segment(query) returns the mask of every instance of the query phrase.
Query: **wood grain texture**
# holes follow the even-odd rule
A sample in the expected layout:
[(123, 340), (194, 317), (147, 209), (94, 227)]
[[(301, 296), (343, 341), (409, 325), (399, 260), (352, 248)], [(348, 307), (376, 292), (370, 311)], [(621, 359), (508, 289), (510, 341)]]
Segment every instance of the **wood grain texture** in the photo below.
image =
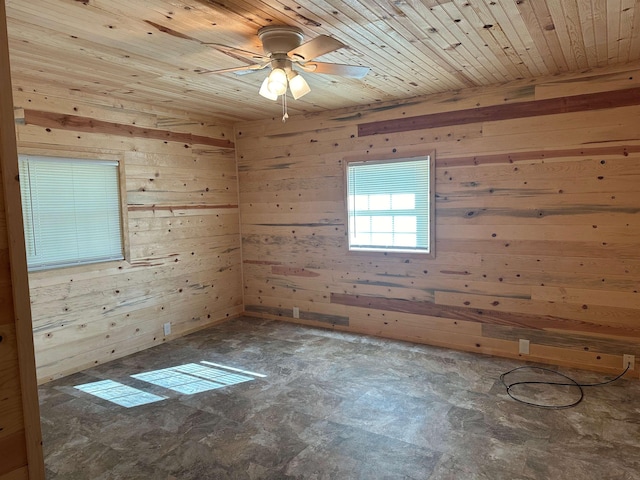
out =
[[(12, 434), (0, 436), (0, 451), (3, 455), (0, 465), (0, 475), (8, 475), (20, 470), (27, 464), (27, 455), (24, 430), (21, 430)], [(29, 478), (39, 478), (34, 475)], [(44, 475), (40, 478), (44, 479)]]
[[(551, 330), (555, 329), (573, 332), (596, 333), (624, 338), (640, 338), (640, 329), (632, 325), (628, 326), (605, 326), (583, 320), (561, 317), (534, 315), (516, 311), (507, 311), (494, 309), (501, 304), (501, 300), (491, 300), (487, 305), (495, 308), (469, 308), (474, 306), (471, 301), (464, 299), (461, 303), (465, 306), (448, 305), (438, 301), (437, 297), (434, 302), (422, 302), (411, 300), (392, 298), (384, 298), (368, 295), (352, 295), (335, 293), (331, 295), (331, 303), (395, 312), (401, 312), (460, 320), (499, 325), (522, 327), (533, 329)], [(463, 298), (478, 298), (475, 296), (469, 295)], [(528, 308), (531, 304), (523, 302)], [(514, 310), (513, 306), (508, 310)]]
[(127, 136), (192, 144), (196, 144), (233, 149), (234, 145), (232, 141), (227, 139), (214, 138), (193, 134), (146, 128), (133, 125), (125, 125), (74, 115), (62, 114), (33, 110), (24, 108), (23, 113), (24, 125), (35, 125), (48, 128), (55, 128), (73, 131), (95, 133), (100, 133), (121, 136)]
[[(528, 359), (611, 372), (619, 371), (622, 352), (636, 352), (640, 344), (639, 302), (640, 260), (636, 245), (640, 236), (640, 139), (637, 128), (640, 109), (626, 94), (639, 92), (640, 80), (631, 66), (629, 71), (603, 71), (530, 82), (526, 88), (516, 82), (496, 88), (461, 90), (451, 94), (306, 117), (284, 125), (269, 121), (237, 125), (237, 138), (245, 303), (258, 307), (248, 314), (291, 321), (293, 306), (304, 312), (345, 316), (349, 323), (334, 328), (518, 358), (518, 338), (531, 338), (532, 352)], [(347, 159), (410, 155), (433, 148), (436, 153), (436, 257), (432, 260), (416, 254), (378, 254), (347, 251), (343, 167)], [(354, 129), (363, 124), (404, 121), (426, 112), (456, 125), (424, 124), (419, 129), (359, 137)], [(502, 115), (470, 116), (476, 108)]]
[[(232, 142), (227, 139), (234, 133), (227, 125), (204, 120), (184, 112), (133, 103), (115, 110), (98, 97), (56, 91), (51, 94), (15, 92), (16, 105), (25, 107), (25, 123), (17, 125), (19, 152), (78, 158), (113, 158), (119, 160), (124, 174), (123, 190), (126, 194), (128, 257), (123, 262), (112, 262), (32, 273), (30, 281), (38, 379), (42, 382), (138, 351), (242, 313), (241, 270), (236, 165)], [(171, 323), (171, 336), (163, 334), (163, 323)], [(68, 110), (83, 112), (83, 116), (73, 116)]]
[[(204, 71), (245, 66), (253, 61), (238, 55), (234, 48), (260, 53), (262, 48), (256, 32), (265, 25), (293, 25), (301, 28), (307, 41), (321, 34), (331, 36), (349, 46), (321, 57), (322, 61), (370, 66), (372, 71), (362, 80), (301, 72), (312, 88), (310, 94), (288, 104), (290, 115), (298, 117), (350, 106), (375, 105), (386, 109), (386, 101), (408, 101), (414, 97), (508, 83), (522, 78), (524, 85), (533, 78), (546, 77), (552, 84), (559, 74), (573, 72), (580, 74), (594, 68), (618, 66), (640, 60), (640, 6), (636, 0), (577, 0), (411, 1), (365, 0), (306, 0), (271, 2), (264, 0), (181, 0), (177, 9), (175, 0), (101, 1), (12, 0), (8, 4), (10, 39), (17, 85), (30, 92), (36, 84), (92, 94), (112, 103), (133, 102), (185, 110), (238, 122), (270, 118), (279, 123), (282, 116), (280, 103), (265, 100), (257, 94), (264, 75), (200, 74)], [(56, 111), (73, 115), (90, 116), (85, 113)]]
[(18, 178), (18, 167), (9, 58), (4, 0), (0, 0), (0, 266), (0, 287), (3, 292), (0, 297), (0, 476), (4, 478), (19, 478), (27, 475), (32, 480), (44, 480), (45, 476), (34, 353), (28, 281)]
[(630, 88), (628, 89), (605, 92), (582, 94), (542, 100), (520, 102), (507, 105), (497, 105), (449, 112), (367, 123), (358, 124), (358, 133), (360, 137), (427, 129), (489, 121), (499, 121), (522, 118), (534, 117), (606, 109), (640, 104), (640, 88)]
[(29, 472), (27, 467), (23, 467), (4, 475), (0, 475), (0, 480), (29, 480)]
[[(349, 320), (347, 317), (320, 313), (316, 312), (310, 312), (300, 311), (300, 319), (333, 326), (339, 325), (342, 326), (349, 326)], [(288, 309), (277, 307), (272, 307), (261, 305), (245, 305), (245, 311), (255, 314), (268, 314), (272, 316), (283, 317), (289, 317), (291, 313)]]

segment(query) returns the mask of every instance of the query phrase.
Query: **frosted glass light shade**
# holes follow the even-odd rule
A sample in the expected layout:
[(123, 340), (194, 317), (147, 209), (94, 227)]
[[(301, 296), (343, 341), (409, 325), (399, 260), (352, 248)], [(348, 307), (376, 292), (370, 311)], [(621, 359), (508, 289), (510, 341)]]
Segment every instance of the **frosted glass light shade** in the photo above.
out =
[(271, 100), (276, 101), (278, 96), (278, 95), (271, 93), (269, 89), (268, 90), (269, 77), (268, 77), (266, 78), (265, 78), (259, 91), (259, 94), (264, 97)]
[(308, 84), (304, 78), (300, 74), (295, 73), (289, 80), (289, 86), (294, 99), (298, 99), (310, 92), (310, 88)]
[(268, 84), (267, 89), (273, 94), (277, 95), (282, 95), (286, 93), (287, 85), (287, 76), (284, 70), (280, 68), (275, 68), (270, 74), (268, 78)]

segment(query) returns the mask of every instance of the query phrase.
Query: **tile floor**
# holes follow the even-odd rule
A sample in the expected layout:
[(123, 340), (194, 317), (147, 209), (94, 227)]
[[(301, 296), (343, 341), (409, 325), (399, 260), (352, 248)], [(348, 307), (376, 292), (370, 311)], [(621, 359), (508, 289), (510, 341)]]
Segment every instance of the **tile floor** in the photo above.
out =
[[(155, 480), (192, 479), (446, 479), (450, 480), (553, 479), (640, 479), (640, 381), (623, 379), (609, 386), (586, 389), (586, 399), (574, 409), (546, 410), (520, 405), (507, 396), (498, 376), (519, 364), (514, 361), (277, 322), (241, 318), (42, 386), (40, 392), (47, 479), (151, 479)], [(204, 361), (266, 375), (220, 388), (189, 394), (152, 384), (131, 376), (192, 363), (202, 366)], [(108, 379), (166, 399), (128, 409), (74, 387)], [(528, 390), (526, 397), (558, 402), (576, 397), (571, 390), (552, 395)], [(561, 370), (585, 382), (599, 381), (602, 374)]]

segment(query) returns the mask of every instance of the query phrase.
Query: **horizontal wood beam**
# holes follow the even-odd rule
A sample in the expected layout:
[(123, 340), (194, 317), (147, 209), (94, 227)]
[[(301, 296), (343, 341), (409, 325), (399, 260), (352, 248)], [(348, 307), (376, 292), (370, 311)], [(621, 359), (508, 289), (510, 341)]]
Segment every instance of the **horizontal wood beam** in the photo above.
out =
[(127, 205), (127, 211), (154, 211), (158, 210), (173, 211), (180, 210), (203, 209), (233, 209), (238, 208), (237, 204), (198, 204), (174, 205), (142, 205), (137, 204), (133, 205)]
[(36, 110), (24, 109), (24, 124), (30, 125), (89, 133), (105, 134), (158, 140), (211, 146), (231, 149), (235, 148), (234, 142), (224, 139), (214, 138), (186, 133), (174, 132), (109, 122), (86, 117), (48, 112)]
[[(349, 326), (349, 318), (345, 316), (336, 315), (300, 310), (300, 319), (333, 325)], [(281, 317), (292, 318), (292, 311), (286, 308), (265, 306), (263, 305), (245, 305), (245, 311), (248, 313), (252, 313), (257, 314), (262, 313)]]
[(482, 335), (489, 338), (509, 340), (516, 342), (520, 339), (527, 339), (533, 344), (537, 344), (569, 349), (585, 351), (593, 351), (613, 355), (620, 355), (620, 352), (626, 352), (640, 357), (640, 345), (632, 341), (618, 340), (605, 337), (599, 337), (574, 333), (568, 334), (563, 332), (541, 331), (532, 329), (488, 324), (482, 324)]
[(539, 100), (513, 103), (431, 114), (359, 124), (358, 129), (358, 137), (394, 133), (456, 125), (460, 125), (488, 121), (496, 121), (547, 115), (613, 108), (640, 104), (640, 87), (626, 89)]
[(288, 267), (284, 266), (274, 265), (271, 269), (272, 273), (274, 274), (286, 276), (294, 276), (311, 278), (321, 276), (317, 273), (304, 268)]
[(529, 151), (500, 154), (474, 155), (442, 158), (444, 157), (438, 157), (438, 165), (442, 167), (451, 167), (506, 163), (512, 163), (521, 161), (538, 160), (543, 160), (548, 158), (569, 157), (606, 156), (615, 156), (626, 157), (630, 154), (640, 152), (640, 145), (624, 145), (620, 146), (600, 146), (564, 149), (542, 150)]
[(243, 260), (244, 265), (245, 264), (266, 265), (279, 265), (282, 263), (281, 262), (265, 260)]
[(399, 312), (458, 320), (507, 326), (521, 327), (540, 330), (548, 329), (557, 331), (561, 330), (577, 332), (594, 333), (629, 338), (640, 338), (640, 329), (592, 324), (588, 322), (551, 316), (546, 316), (507, 312), (487, 309), (469, 308), (436, 304), (429, 302), (361, 295), (331, 293), (331, 303), (356, 307)]

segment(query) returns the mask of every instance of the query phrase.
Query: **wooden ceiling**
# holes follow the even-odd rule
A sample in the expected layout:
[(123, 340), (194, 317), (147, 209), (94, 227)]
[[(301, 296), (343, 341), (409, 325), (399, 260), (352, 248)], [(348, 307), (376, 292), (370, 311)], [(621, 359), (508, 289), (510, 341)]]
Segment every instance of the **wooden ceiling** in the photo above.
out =
[(333, 36), (349, 46), (319, 58), (323, 61), (371, 66), (371, 72), (362, 80), (303, 73), (313, 91), (297, 101), (289, 100), (290, 115), (413, 97), (440, 92), (636, 61), (640, 59), (640, 0), (282, 0), (7, 0), (11, 61), (14, 87), (33, 88), (48, 86), (189, 110), (234, 121), (269, 118), (280, 114), (282, 106), (256, 94), (267, 70), (241, 77), (232, 73), (204, 76), (197, 71), (243, 66), (247, 61), (206, 44), (215, 43), (257, 52), (262, 52), (256, 33), (261, 26), (282, 24), (299, 26), (304, 32), (306, 41), (320, 34)]

